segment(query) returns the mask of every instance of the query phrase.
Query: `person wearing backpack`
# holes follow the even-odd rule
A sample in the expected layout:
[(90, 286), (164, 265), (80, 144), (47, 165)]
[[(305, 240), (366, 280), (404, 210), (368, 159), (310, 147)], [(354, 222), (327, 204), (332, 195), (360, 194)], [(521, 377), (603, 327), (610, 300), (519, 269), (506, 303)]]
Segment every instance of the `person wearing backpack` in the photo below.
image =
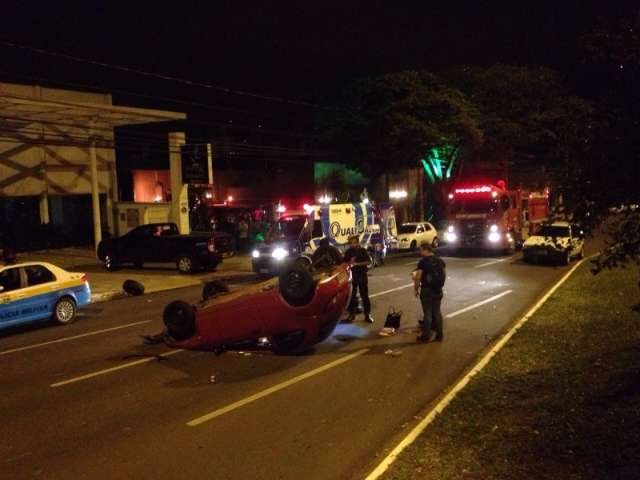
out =
[(443, 296), (443, 288), (446, 278), (446, 266), (444, 261), (433, 254), (432, 244), (427, 243), (420, 244), (421, 259), (418, 264), (414, 277), (415, 296), (420, 298), (424, 315), (423, 323), (421, 324), (422, 332), (417, 338), (419, 342), (443, 341), (443, 319), (441, 311), (441, 303)]

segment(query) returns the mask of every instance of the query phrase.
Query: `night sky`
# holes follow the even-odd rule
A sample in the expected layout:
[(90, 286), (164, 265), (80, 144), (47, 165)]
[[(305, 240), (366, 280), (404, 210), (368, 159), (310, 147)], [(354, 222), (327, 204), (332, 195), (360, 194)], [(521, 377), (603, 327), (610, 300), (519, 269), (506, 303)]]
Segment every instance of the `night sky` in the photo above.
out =
[[(324, 103), (347, 81), (355, 77), (403, 69), (435, 69), (461, 63), (486, 65), (498, 62), (526, 65), (545, 64), (561, 68), (571, 80), (578, 61), (578, 37), (599, 22), (618, 15), (634, 2), (611, 2), (574, 0), (527, 2), (456, 1), (436, 2), (344, 1), (254, 2), (230, 1), (198, 2), (172, 2), (167, 6), (150, 2), (85, 2), (3, 1), (3, 26), (0, 39), (109, 63), (265, 95)], [(88, 85), (106, 90), (144, 94), (153, 98), (115, 94), (116, 102), (185, 111), (193, 118), (241, 125), (288, 129), (307, 126), (314, 109), (274, 102), (120, 72), (33, 53), (0, 45), (0, 78), (69, 86)], [(174, 103), (166, 98), (206, 104), (207, 108)]]

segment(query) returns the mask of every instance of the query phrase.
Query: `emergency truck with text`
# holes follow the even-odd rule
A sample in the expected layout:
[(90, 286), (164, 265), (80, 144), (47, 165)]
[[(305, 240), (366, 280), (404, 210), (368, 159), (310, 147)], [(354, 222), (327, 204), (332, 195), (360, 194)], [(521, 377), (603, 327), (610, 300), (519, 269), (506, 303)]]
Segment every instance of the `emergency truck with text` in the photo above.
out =
[(549, 189), (539, 192), (532, 192), (524, 189), (508, 190), (504, 182), (499, 180), (496, 185), (467, 183), (456, 186), (450, 194), (447, 217), (448, 223), (444, 238), (450, 250), (473, 248), (507, 252), (521, 247), (524, 241), (549, 218)]
[(322, 238), (327, 238), (332, 245), (342, 251), (348, 249), (348, 237), (355, 235), (359, 235), (361, 245), (369, 251), (375, 264), (384, 258), (390, 241), (397, 235), (395, 219), (392, 206), (386, 205), (375, 206), (368, 202), (305, 206), (306, 213), (282, 215), (269, 232), (266, 241), (258, 246), (252, 253), (252, 265), (254, 272), (265, 275), (278, 273), (286, 263), (298, 260), (307, 261), (313, 252), (317, 249)]

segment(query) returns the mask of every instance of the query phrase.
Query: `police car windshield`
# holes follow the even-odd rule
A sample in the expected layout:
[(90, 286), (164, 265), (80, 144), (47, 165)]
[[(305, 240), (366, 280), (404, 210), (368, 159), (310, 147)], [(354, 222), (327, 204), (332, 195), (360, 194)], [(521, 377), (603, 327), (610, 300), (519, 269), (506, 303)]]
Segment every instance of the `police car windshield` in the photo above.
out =
[(568, 227), (558, 226), (545, 226), (541, 228), (541, 229), (538, 235), (548, 237), (570, 237), (570, 232)]
[(415, 233), (416, 229), (417, 229), (417, 225), (402, 225), (398, 227), (398, 233), (401, 234), (408, 234)]
[(295, 217), (284, 217), (282, 218), (274, 224), (269, 233), (269, 239), (274, 240), (285, 238), (298, 237), (303, 230), (306, 219), (306, 217)]
[(457, 197), (453, 203), (451, 208), (453, 213), (490, 213), (495, 211), (497, 207), (497, 199), (491, 199), (480, 197)]

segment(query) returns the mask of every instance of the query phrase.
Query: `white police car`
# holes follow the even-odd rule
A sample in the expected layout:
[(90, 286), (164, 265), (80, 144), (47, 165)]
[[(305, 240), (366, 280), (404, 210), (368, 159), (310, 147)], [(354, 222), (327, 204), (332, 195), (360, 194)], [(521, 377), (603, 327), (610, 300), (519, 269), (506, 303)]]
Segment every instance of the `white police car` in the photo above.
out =
[(51, 318), (60, 324), (69, 324), (74, 320), (78, 309), (90, 303), (91, 293), (86, 274), (69, 272), (57, 266), (43, 262), (29, 262), (8, 266), (0, 267), (0, 329), (6, 327), (47, 318)]
[(580, 229), (564, 221), (557, 221), (550, 224), (543, 225), (539, 231), (529, 237), (523, 244), (523, 258), (525, 262), (530, 263), (540, 259), (547, 259), (554, 260), (563, 264), (568, 265), (573, 258), (583, 259), (584, 253), (584, 234)]

